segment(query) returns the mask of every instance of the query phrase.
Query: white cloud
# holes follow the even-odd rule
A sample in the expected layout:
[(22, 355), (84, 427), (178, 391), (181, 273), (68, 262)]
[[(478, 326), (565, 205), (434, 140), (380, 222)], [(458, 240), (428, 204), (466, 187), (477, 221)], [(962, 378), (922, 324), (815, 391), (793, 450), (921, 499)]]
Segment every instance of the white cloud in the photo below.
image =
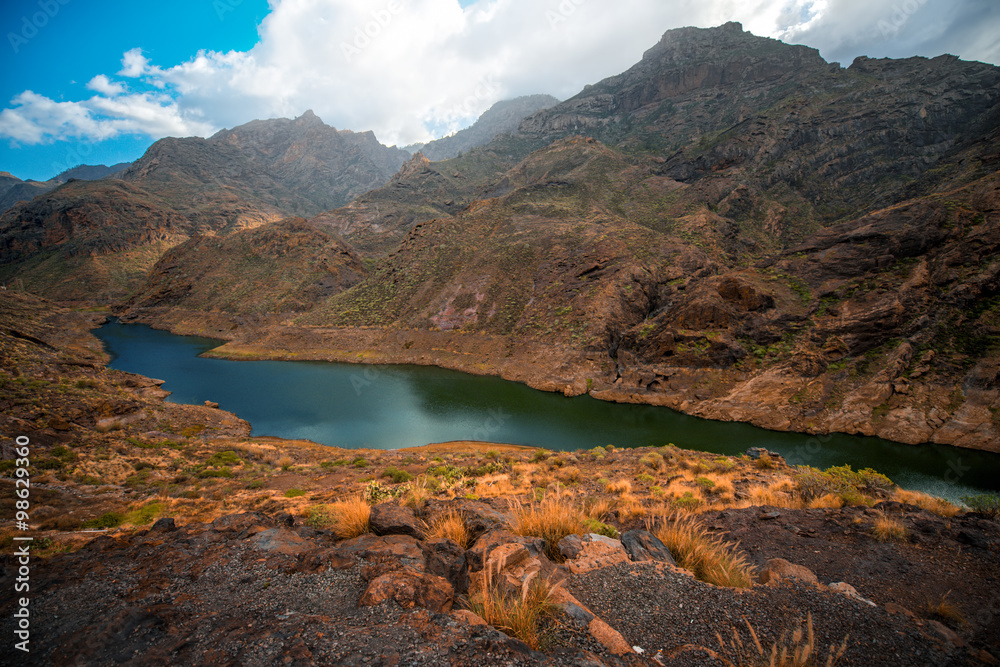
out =
[(1000, 50), (993, 36), (1000, 33), (1000, 4), (981, 0), (935, 3), (925, 0), (671, 0), (482, 0), (463, 10), (457, 0), (271, 0), (272, 10), (259, 27), (260, 42), (248, 52), (199, 52), (181, 64), (151, 63), (139, 48), (125, 52), (118, 76), (135, 80), (135, 88), (149, 87), (150, 92), (127, 94), (123, 85), (100, 73), (87, 84), (98, 96), (77, 102), (57, 102), (26, 92), (0, 113), (0, 134), (25, 143), (137, 133), (156, 138), (170, 134), (207, 134), (257, 118), (293, 117), (310, 108), (332, 126), (357, 130), (373, 129), (383, 142), (402, 144), (426, 140), (463, 127), (496, 101), (518, 95), (545, 92), (565, 99), (586, 85), (628, 69), (667, 29), (689, 25), (708, 27), (736, 19), (753, 33), (817, 47), (826, 58), (849, 64), (855, 55), (903, 57), (918, 54), (931, 56), (948, 51), (967, 59), (1000, 62)]
[(119, 82), (113, 82), (105, 75), (101, 74), (96, 76), (87, 84), (87, 88), (107, 96), (114, 96), (123, 94), (126, 91), (124, 85)]

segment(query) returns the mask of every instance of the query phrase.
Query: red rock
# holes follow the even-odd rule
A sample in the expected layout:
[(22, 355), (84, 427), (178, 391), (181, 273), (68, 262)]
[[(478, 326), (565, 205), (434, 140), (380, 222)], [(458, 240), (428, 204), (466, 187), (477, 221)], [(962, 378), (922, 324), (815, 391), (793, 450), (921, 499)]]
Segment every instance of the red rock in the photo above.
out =
[(451, 609), (454, 593), (451, 584), (444, 578), (404, 568), (396, 571), (384, 574), (372, 580), (359, 601), (360, 606), (372, 606), (391, 599), (405, 609), (422, 607), (436, 613), (446, 613)]

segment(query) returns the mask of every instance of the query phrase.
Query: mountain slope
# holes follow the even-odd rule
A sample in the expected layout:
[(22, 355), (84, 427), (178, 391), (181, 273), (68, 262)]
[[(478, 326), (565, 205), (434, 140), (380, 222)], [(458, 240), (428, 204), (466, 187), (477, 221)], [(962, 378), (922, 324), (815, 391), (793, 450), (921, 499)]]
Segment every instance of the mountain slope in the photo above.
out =
[(455, 157), (464, 152), (488, 143), (499, 135), (515, 131), (525, 118), (541, 110), (549, 108), (559, 103), (558, 99), (548, 95), (531, 95), (498, 102), (482, 114), (473, 125), (450, 136), (421, 145), (412, 147), (414, 152), (418, 151), (431, 161), (439, 161)]

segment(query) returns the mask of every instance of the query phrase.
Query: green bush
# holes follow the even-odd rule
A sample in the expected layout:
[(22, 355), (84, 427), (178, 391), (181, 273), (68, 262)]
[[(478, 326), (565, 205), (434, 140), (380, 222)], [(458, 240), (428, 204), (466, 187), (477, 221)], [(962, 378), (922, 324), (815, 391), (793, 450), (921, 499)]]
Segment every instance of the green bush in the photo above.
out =
[(122, 523), (124, 518), (122, 514), (114, 512), (107, 512), (96, 518), (84, 522), (81, 527), (84, 529), (106, 529), (118, 527)]
[(800, 466), (795, 473), (795, 479), (804, 498), (810, 500), (828, 494), (837, 494), (850, 504), (870, 504), (867, 499), (887, 497), (896, 486), (889, 478), (870, 468), (854, 471), (850, 465), (829, 467), (825, 472), (810, 466)]
[(291, 488), (284, 493), (284, 497), (289, 498), (294, 498), (303, 496), (307, 493), (304, 490), (296, 488)]
[(962, 502), (969, 507), (972, 511), (984, 514), (992, 518), (996, 518), (1000, 517), (1000, 495), (992, 494), (977, 494), (977, 495), (962, 496)]
[(700, 499), (694, 497), (692, 492), (688, 491), (683, 494), (680, 498), (675, 498), (673, 501), (673, 505), (681, 509), (693, 510), (699, 507), (701, 503)]
[(392, 466), (382, 472), (382, 477), (389, 478), (392, 482), (397, 484), (411, 481), (413, 479), (413, 475), (405, 471)]
[[(372, 480), (368, 484), (365, 493), (365, 498), (369, 505), (374, 505), (394, 497), (396, 494), (392, 489), (384, 487), (377, 481)], [(401, 491), (409, 487), (397, 487)]]
[(696, 484), (703, 489), (710, 492), (714, 489), (715, 485), (714, 481), (705, 477), (698, 477), (694, 480)]
[(606, 536), (612, 538), (618, 538), (620, 534), (618, 530), (615, 527), (592, 518), (585, 518), (582, 523), (586, 530), (590, 533), (594, 533)]
[(369, 462), (363, 457), (356, 457), (351, 463), (352, 466), (358, 468), (364, 468), (368, 466)]
[(211, 478), (231, 478), (234, 476), (232, 470), (228, 467), (223, 467), (216, 470), (202, 470), (197, 473), (197, 477), (202, 479)]
[(206, 464), (210, 466), (220, 467), (221, 466), (234, 466), (242, 464), (242, 460), (233, 450), (227, 450), (214, 453), (212, 456), (207, 459)]

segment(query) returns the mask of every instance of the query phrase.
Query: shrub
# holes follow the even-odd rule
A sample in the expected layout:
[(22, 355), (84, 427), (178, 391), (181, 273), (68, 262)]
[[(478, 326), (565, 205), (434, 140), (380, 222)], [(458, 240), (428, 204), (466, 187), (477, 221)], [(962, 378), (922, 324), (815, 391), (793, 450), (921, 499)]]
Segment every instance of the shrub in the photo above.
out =
[(715, 486), (715, 482), (707, 477), (696, 477), (695, 482), (699, 487), (708, 492), (712, 492)]
[(325, 529), (334, 522), (329, 512), (325, 507), (317, 505), (310, 508), (308, 517), (305, 522), (305, 524), (315, 529)]
[(157, 502), (151, 502), (127, 513), (123, 518), (122, 522), (128, 524), (137, 525), (147, 525), (160, 516), (164, 509), (163, 503)]
[[(396, 493), (391, 489), (384, 487), (377, 481), (372, 480), (368, 484), (365, 491), (364, 498), (369, 504), (373, 505), (395, 497)], [(406, 490), (401, 487), (400, 492)]]
[(585, 530), (589, 533), (594, 533), (606, 536), (612, 538), (618, 538), (620, 533), (615, 527), (592, 518), (585, 518), (582, 523)]
[(401, 470), (393, 466), (392, 466), (383, 471), (382, 476), (390, 479), (394, 483), (403, 483), (411, 481), (413, 479), (413, 475), (403, 470)]
[(206, 465), (218, 467), (225, 466), (234, 466), (242, 464), (242, 460), (235, 451), (229, 450), (214, 453), (214, 454), (207, 459)]
[(662, 470), (664, 466), (664, 458), (659, 452), (652, 452), (640, 458), (640, 463), (643, 465), (658, 471)]
[(263, 480), (251, 480), (246, 486), (246, 488), (251, 490), (263, 488), (264, 484)]
[(1000, 495), (992, 494), (979, 494), (962, 497), (962, 502), (969, 507), (972, 511), (984, 514), (992, 518), (1000, 517)]
[(675, 515), (671, 517), (664, 517), (652, 531), (668, 548), (680, 567), (690, 570), (697, 579), (719, 586), (749, 589), (753, 584), (753, 569), (746, 557), (736, 551), (737, 545), (726, 543), (716, 536), (710, 535), (704, 527), (692, 516)]
[(232, 470), (227, 467), (223, 467), (216, 470), (202, 470), (197, 473), (197, 477), (202, 479), (209, 478), (231, 478), (234, 476)]
[(124, 518), (122, 514), (114, 512), (107, 512), (94, 519), (86, 521), (80, 526), (84, 529), (108, 529), (118, 527), (122, 523)]
[(364, 468), (368, 466), (369, 462), (363, 457), (356, 457), (351, 463), (352, 466), (358, 468)]
[(430, 524), (427, 534), (428, 539), (435, 539), (446, 538), (452, 540), (464, 549), (468, 548), (471, 537), (464, 520), (458, 512), (452, 510), (434, 517)]
[(901, 521), (892, 518), (884, 514), (880, 514), (876, 519), (872, 527), (872, 534), (875, 539), (881, 542), (888, 542), (890, 541), (901, 542), (906, 540), (908, 536), (908, 531)]
[(647, 483), (651, 483), (655, 481), (655, 478), (651, 475), (647, 473), (642, 473), (637, 476), (637, 481)]
[(296, 488), (291, 488), (284, 493), (284, 497), (289, 498), (294, 498), (303, 496), (307, 493), (304, 490)]
[(681, 496), (673, 499), (672, 503), (676, 508), (688, 511), (693, 511), (699, 507), (702, 503), (701, 499), (694, 496), (692, 492), (688, 491)]
[(774, 461), (768, 453), (764, 452), (759, 457), (755, 462), (755, 466), (760, 469), (770, 469), (775, 467)]
[(343, 501), (339, 501), (329, 506), (329, 514), (334, 524), (332, 530), (339, 539), (349, 539), (369, 532), (370, 506), (362, 497), (358, 496)]
[(550, 559), (560, 562), (564, 560), (557, 546), (560, 540), (569, 535), (582, 533), (585, 529), (583, 522), (585, 517), (579, 508), (560, 498), (553, 497), (529, 505), (517, 504), (513, 509), (511, 527), (512, 532), (524, 536), (542, 537), (546, 542), (546, 552)]
[(471, 610), (497, 629), (512, 637), (519, 639), (536, 651), (544, 648), (549, 638), (541, 631), (540, 622), (546, 616), (554, 616), (555, 608), (551, 601), (551, 587), (537, 578), (533, 579), (528, 587), (520, 595), (505, 590), (501, 577), (495, 577), (501, 581), (495, 581), (491, 571), (484, 577), (482, 590), (470, 604)]

